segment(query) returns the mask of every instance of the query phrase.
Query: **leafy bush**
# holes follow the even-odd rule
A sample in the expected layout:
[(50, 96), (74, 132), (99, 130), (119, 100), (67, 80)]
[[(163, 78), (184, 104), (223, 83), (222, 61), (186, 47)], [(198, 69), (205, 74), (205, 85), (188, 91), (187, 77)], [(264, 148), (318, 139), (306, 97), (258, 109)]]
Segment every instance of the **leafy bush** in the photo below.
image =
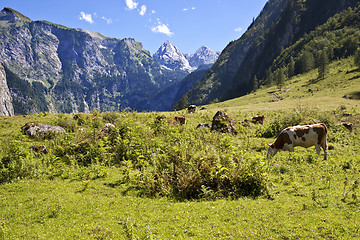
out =
[(9, 144), (4, 146), (3, 152), (3, 156), (0, 160), (0, 183), (8, 182), (14, 179), (21, 178), (29, 177), (32, 175), (34, 166), (30, 162), (29, 150), (23, 145), (21, 141), (15, 141), (10, 142)]

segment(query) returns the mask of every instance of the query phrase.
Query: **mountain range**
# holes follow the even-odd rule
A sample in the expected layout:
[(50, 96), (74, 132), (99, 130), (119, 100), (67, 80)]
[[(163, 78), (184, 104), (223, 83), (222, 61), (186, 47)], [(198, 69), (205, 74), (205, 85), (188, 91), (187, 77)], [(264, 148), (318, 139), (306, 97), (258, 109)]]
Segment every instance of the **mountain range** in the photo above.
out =
[[(222, 52), (218, 59), (200, 82), (184, 96), (188, 102), (199, 105), (207, 104), (215, 100), (222, 101), (242, 96), (254, 90), (254, 79), (261, 85), (268, 84), (271, 75), (280, 67), (285, 71), (289, 64), (292, 56), (294, 61), (301, 65), (303, 52), (309, 52), (316, 68), (316, 62), (321, 50), (329, 51), (328, 56), (332, 53), (338, 53), (337, 57), (345, 57), (350, 52), (354, 53), (359, 44), (357, 35), (358, 27), (358, 22), (356, 18), (345, 21), (348, 17), (346, 15), (338, 19), (336, 15), (344, 11), (354, 11), (358, 17), (359, 0), (269, 0), (261, 12), (240, 38), (230, 42)], [(349, 41), (343, 46), (338, 46), (338, 49), (332, 49), (336, 42), (328, 41), (329, 37), (336, 39), (332, 35), (330, 36), (324, 31), (320, 33), (321, 37), (318, 43), (311, 46), (303, 45), (297, 48), (291, 47), (304, 38), (308, 38), (316, 29), (324, 27), (328, 20), (327, 32), (332, 31), (340, 39)], [(286, 51), (288, 57), (281, 67), (272, 63)], [(351, 39), (348, 34), (353, 35)], [(346, 25), (342, 24), (347, 21)], [(340, 30), (337, 26), (341, 26)]]
[[(45, 21), (33, 21), (15, 10), (6, 7), (0, 13), (0, 57), (1, 61), (0, 78), (1, 90), (7, 92), (0, 97), (0, 103), (6, 103), (0, 113), (8, 115), (38, 112), (60, 112), (64, 113), (79, 112), (88, 112), (94, 109), (105, 111), (121, 110), (128, 108), (141, 111), (147, 110), (144, 106), (151, 106), (152, 98), (164, 89), (182, 80), (192, 71), (196, 69), (195, 65), (190, 66), (189, 62), (179, 50), (167, 40), (155, 55), (159, 58), (154, 58), (140, 43), (131, 38), (120, 39), (108, 38), (98, 33), (80, 29), (73, 29)], [(202, 62), (215, 61), (207, 59), (206, 55), (212, 51), (203, 46), (191, 60), (197, 64)], [(204, 55), (200, 52), (204, 48)], [(169, 62), (173, 62), (170, 68)], [(168, 62), (162, 61), (165, 58)]]
[(192, 54), (184, 54), (168, 40), (152, 55), (138, 42), (131, 38), (120, 39), (108, 38), (98, 33), (80, 29), (74, 29), (44, 21), (33, 21), (15, 10), (6, 8), (0, 12), (0, 92), (0, 114), (10, 115), (37, 112), (86, 112), (96, 109), (103, 111), (122, 110), (128, 108), (140, 111), (164, 111), (183, 108), (188, 104), (202, 105), (215, 101), (222, 101), (244, 95), (262, 86), (280, 84), (283, 79), (319, 67), (320, 63), (351, 56), (359, 48), (360, 24), (360, 4), (358, 0), (269, 0), (261, 12), (239, 39), (230, 42), (221, 53), (212, 51), (204, 46)]

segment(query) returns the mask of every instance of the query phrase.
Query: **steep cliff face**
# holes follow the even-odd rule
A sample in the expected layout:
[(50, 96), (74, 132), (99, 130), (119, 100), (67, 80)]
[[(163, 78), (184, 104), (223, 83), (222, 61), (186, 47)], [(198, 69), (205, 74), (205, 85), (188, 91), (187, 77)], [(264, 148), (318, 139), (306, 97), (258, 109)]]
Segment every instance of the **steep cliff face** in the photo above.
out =
[(7, 87), (6, 75), (4, 67), (0, 64), (0, 115), (12, 116), (14, 115), (14, 111), (12, 103), (12, 99), (8, 86)]
[(260, 14), (241, 38), (231, 43), (224, 49), (216, 62), (213, 66), (207, 73), (201, 83), (186, 95), (191, 103), (202, 104), (208, 103), (216, 98), (220, 100), (224, 100), (241, 96), (251, 91), (253, 86), (252, 82), (255, 76), (260, 80), (265, 78), (266, 71), (283, 49), (291, 45), (323, 23), (330, 17), (359, 2), (356, 0), (308, 0), (304, 1), (296, 0), (269, 0)]
[(43, 21), (33, 21), (12, 9), (6, 8), (0, 12), (0, 58), (2, 63), (13, 73), (21, 79), (31, 83), (35, 82), (43, 85), (46, 108), (52, 112), (69, 112), (88, 111), (94, 109), (100, 109), (101, 111), (118, 110), (128, 107), (138, 109), (143, 106), (143, 102), (163, 88), (184, 78), (188, 72), (180, 70), (176, 71), (165, 69), (137, 42), (133, 39), (121, 39), (107, 38), (98, 33), (80, 29), (73, 29)]

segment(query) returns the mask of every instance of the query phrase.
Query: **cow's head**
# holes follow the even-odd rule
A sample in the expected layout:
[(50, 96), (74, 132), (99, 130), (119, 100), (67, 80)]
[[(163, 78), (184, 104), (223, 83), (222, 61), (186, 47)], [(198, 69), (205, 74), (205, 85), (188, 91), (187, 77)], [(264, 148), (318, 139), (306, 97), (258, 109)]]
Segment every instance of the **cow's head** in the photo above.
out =
[(275, 148), (274, 144), (269, 144), (269, 146), (267, 154), (267, 158), (271, 159), (269, 158), (271, 158), (277, 153), (278, 149)]

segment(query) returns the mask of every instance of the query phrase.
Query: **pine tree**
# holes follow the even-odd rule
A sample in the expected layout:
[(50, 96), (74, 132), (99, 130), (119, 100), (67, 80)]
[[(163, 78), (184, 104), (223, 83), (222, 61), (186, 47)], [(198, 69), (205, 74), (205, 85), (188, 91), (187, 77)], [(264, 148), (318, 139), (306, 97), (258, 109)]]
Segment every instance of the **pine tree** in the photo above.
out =
[(288, 65), (288, 77), (290, 78), (295, 75), (295, 62), (293, 58), (294, 57), (291, 57)]
[(256, 91), (258, 88), (259, 87), (258, 84), (257, 76), (255, 74), (253, 81), (253, 91)]
[(268, 70), (267, 68), (266, 75), (266, 84), (267, 86), (271, 86), (274, 80), (274, 75), (271, 70), (270, 67)]
[(328, 70), (328, 56), (326, 50), (322, 50), (324, 51), (321, 51), (318, 62), (319, 65), (318, 70), (318, 78), (323, 79), (324, 79), (326, 74)]
[(285, 77), (284, 70), (283, 68), (276, 70), (275, 74), (276, 82), (276, 83), (280, 90), (281, 90), (283, 85), (285, 81), (286, 75)]
[(309, 71), (314, 68), (314, 58), (312, 53), (306, 50), (304, 50), (301, 55), (300, 58), (297, 63), (297, 72), (301, 74), (301, 73), (305, 73)]
[(355, 65), (359, 68), (360, 68), (360, 48), (358, 48), (355, 53), (354, 60)]
[(187, 108), (189, 105), (188, 99), (186, 95), (183, 95), (183, 96), (175, 107), (176, 110), (179, 110)]

